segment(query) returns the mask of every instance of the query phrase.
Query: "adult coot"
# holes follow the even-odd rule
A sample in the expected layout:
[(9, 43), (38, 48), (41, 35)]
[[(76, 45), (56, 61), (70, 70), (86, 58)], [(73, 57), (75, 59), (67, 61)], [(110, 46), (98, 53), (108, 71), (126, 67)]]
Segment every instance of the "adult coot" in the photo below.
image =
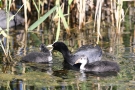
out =
[(82, 70), (86, 72), (92, 72), (90, 71), (95, 72), (113, 72), (111, 71), (115, 72), (119, 72), (120, 68), (119, 70), (119, 66), (116, 62), (108, 61), (96, 61), (91, 63), (87, 63), (88, 61), (86, 56), (83, 56), (74, 63), (76, 64), (77, 63), (81, 63), (80, 70)]
[(44, 44), (41, 44), (40, 46), (41, 52), (32, 52), (23, 57), (22, 56), (21, 62), (29, 62), (42, 63), (47, 63), (52, 61), (52, 55), (50, 51), (48, 50)]
[[(17, 13), (14, 17), (14, 19), (10, 20), (9, 27), (12, 27), (16, 25), (23, 24), (24, 22), (24, 18), (23, 18), (18, 14)], [(7, 16), (5, 11), (4, 10), (0, 10), (0, 27), (3, 28), (7, 28), (7, 17), (5, 16)], [(13, 15), (10, 11), (9, 13), (9, 17), (10, 19)]]
[(62, 53), (65, 61), (72, 65), (74, 65), (76, 61), (84, 55), (88, 57), (88, 63), (90, 63), (101, 60), (102, 55), (102, 51), (100, 47), (97, 45), (96, 46), (90, 45), (85, 45), (81, 47), (73, 54), (71, 54), (71, 53), (66, 45), (62, 42), (56, 42), (51, 46), (53, 46), (53, 50), (56, 50)]

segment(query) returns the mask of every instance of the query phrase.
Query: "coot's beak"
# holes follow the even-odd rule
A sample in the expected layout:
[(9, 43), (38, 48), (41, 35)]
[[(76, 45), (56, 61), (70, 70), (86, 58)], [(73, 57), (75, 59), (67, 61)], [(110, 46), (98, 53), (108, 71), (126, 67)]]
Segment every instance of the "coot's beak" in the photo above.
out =
[(53, 45), (52, 47), (53, 44), (51, 44), (45, 47), (52, 48), (48, 51), (52, 52), (53, 48)]
[(52, 45), (54, 44), (51, 44), (46, 47), (50, 48), (54, 47)]
[(80, 59), (78, 59), (75, 63), (75, 64), (80, 63)]
[(53, 46), (55, 42), (54, 43), (47, 46), (47, 47), (52, 48), (53, 48)]

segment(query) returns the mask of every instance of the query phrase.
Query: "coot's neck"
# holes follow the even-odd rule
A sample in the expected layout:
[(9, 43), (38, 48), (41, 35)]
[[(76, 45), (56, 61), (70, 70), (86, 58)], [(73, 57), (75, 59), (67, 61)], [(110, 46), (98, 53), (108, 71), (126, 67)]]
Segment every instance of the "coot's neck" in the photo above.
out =
[(85, 65), (87, 64), (87, 60), (83, 60), (82, 64), (81, 62), (80, 70), (85, 70)]
[(64, 50), (62, 48), (60, 51), (63, 55), (64, 59), (68, 59), (71, 55), (71, 54), (68, 48)]

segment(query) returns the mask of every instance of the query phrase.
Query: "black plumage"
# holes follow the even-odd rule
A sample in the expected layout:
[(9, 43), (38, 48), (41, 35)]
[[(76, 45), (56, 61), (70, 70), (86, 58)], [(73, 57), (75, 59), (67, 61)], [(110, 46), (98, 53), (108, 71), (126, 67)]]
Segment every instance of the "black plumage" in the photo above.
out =
[(41, 44), (40, 47), (41, 52), (32, 52), (23, 57), (22, 56), (21, 62), (30, 62), (41, 63), (45, 63), (53, 61), (52, 60), (52, 55), (50, 51), (48, 50), (44, 44)]
[(82, 70), (86, 72), (109, 72), (107, 71), (112, 72), (112, 71), (115, 72), (119, 72), (120, 70), (119, 66), (116, 62), (108, 61), (97, 61), (90, 63), (89, 64), (86, 56), (83, 56), (74, 63), (81, 63), (80, 70)]
[(74, 65), (74, 64), (76, 61), (77, 60), (83, 56), (84, 55), (86, 55), (88, 58), (88, 63), (89, 63), (101, 60), (102, 54), (102, 50), (97, 44), (96, 46), (90, 45), (85, 45), (81, 47), (73, 54), (69, 51), (68, 47), (62, 42), (56, 42), (51, 46), (53, 46), (53, 50), (56, 50), (62, 53), (65, 61), (72, 65)]
[[(16, 25), (24, 24), (25, 21), (24, 18), (22, 18), (19, 14), (15, 14), (15, 16), (10, 12), (9, 13), (9, 18), (13, 18), (14, 19), (11, 19), (9, 23), (9, 27), (18, 26)], [(6, 14), (7, 12), (3, 10), (0, 10), (0, 27), (3, 28), (7, 28), (7, 15)], [(12, 17), (14, 16), (14, 18)]]

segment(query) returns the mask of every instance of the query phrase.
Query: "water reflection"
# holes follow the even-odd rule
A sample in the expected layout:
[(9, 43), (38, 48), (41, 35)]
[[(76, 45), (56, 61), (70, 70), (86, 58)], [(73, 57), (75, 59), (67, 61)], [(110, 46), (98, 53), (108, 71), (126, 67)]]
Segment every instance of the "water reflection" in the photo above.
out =
[(7, 89), (14, 90), (88, 90), (92, 89), (97, 90), (118, 90), (121, 88), (115, 85), (107, 85), (99, 83), (94, 82), (96, 83), (94, 84), (90, 82), (91, 83), (85, 82), (83, 83), (77, 82), (73, 84), (69, 84), (69, 85), (65, 82), (59, 84), (61, 85), (57, 86), (45, 86), (47, 85), (43, 86), (36, 86), (29, 83), (24, 80), (19, 79), (15, 79), (9, 82), (9, 86), (8, 88), (3, 86), (0, 87), (1, 90), (3, 90), (7, 88)]
[(10, 86), (11, 90), (24, 90), (24, 86), (23, 88), (24, 84), (23, 80), (19, 79), (14, 80), (10, 81)]

